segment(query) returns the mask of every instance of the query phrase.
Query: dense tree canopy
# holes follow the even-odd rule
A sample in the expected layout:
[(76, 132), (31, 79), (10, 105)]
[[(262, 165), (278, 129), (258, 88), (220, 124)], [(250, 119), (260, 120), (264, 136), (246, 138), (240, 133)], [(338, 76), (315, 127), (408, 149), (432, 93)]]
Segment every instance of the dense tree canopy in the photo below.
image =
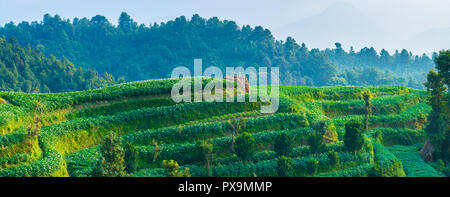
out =
[[(414, 56), (406, 50), (390, 55), (385, 49), (379, 53), (373, 48), (364, 48), (357, 52), (352, 49), (348, 53), (342, 48), (342, 44), (336, 42), (336, 48), (323, 50), (314, 49), (310, 50), (303, 44), (298, 44), (294, 39), (289, 37), (284, 41), (275, 40), (270, 31), (259, 26), (253, 27), (247, 25), (240, 27), (234, 21), (220, 20), (215, 17), (206, 19), (194, 14), (190, 20), (183, 16), (165, 23), (148, 25), (138, 24), (126, 13), (122, 13), (119, 18), (118, 26), (113, 25), (103, 16), (98, 15), (91, 18), (76, 18), (72, 20), (64, 19), (57, 15), (53, 16), (46, 14), (41, 22), (23, 22), (17, 25), (11, 22), (0, 28), (0, 35), (8, 38), (15, 37), (23, 45), (30, 45), (58, 58), (66, 58), (74, 63), (76, 67), (93, 68), (102, 73), (107, 72), (116, 77), (124, 77), (126, 81), (130, 81), (169, 77), (173, 68), (179, 66), (193, 67), (193, 58), (202, 58), (204, 66), (215, 66), (222, 68), (229, 66), (263, 66), (267, 67), (276, 66), (280, 67), (281, 81), (283, 85), (308, 85), (312, 86), (335, 85), (376, 85), (393, 84), (406, 85), (417, 88), (422, 88), (421, 82), (425, 82), (425, 74), (434, 64), (428, 56)], [(416, 80), (419, 75), (423, 77)]]
[(12, 38), (8, 41), (0, 37), (0, 91), (7, 91), (38, 92), (51, 92), (74, 91), (103, 87), (115, 83), (114, 79), (110, 74), (99, 75), (95, 70), (91, 69), (76, 68), (68, 59), (64, 58), (60, 60), (56, 59), (53, 55), (47, 57), (41, 52), (28, 46), (24, 48), (20, 46), (16, 39)]

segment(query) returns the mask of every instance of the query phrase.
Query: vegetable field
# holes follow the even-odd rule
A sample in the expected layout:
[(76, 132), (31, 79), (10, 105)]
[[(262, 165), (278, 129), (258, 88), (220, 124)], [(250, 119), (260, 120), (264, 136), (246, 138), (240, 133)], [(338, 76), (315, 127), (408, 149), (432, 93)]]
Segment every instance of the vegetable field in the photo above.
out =
[[(0, 92), (0, 176), (25, 177), (85, 177), (96, 176), (95, 171), (104, 156), (101, 149), (105, 144), (105, 136), (115, 133), (125, 156), (126, 176), (141, 177), (160, 177), (171, 176), (167, 169), (167, 161), (174, 160), (180, 172), (186, 172), (193, 177), (237, 177), (298, 176), (316, 177), (419, 176), (444, 176), (420, 158), (419, 150), (426, 138), (423, 128), (431, 108), (426, 102), (426, 92), (399, 86), (361, 87), (280, 87), (280, 108), (275, 114), (263, 114), (259, 112), (263, 102), (213, 102), (175, 103), (170, 97), (171, 88), (177, 79), (162, 79), (121, 84), (101, 89), (77, 92), (50, 94), (35, 94)], [(368, 130), (363, 133), (363, 145), (358, 151), (351, 151), (345, 146), (346, 124), (350, 119), (365, 122), (363, 92), (371, 91), (371, 113), (367, 117)], [(289, 136), (290, 150), (281, 157), (276, 142), (280, 136)], [(251, 139), (251, 152), (241, 148), (243, 136)], [(320, 147), (313, 139), (320, 137)]]

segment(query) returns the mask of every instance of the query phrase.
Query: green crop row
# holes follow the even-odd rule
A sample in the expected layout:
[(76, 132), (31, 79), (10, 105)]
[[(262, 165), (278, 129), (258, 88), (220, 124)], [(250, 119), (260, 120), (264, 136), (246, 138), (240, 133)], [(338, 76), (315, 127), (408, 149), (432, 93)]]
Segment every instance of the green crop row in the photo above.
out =
[[(154, 140), (168, 142), (182, 142), (188, 140), (192, 141), (211, 138), (221, 136), (225, 133), (229, 133), (233, 131), (232, 123), (225, 121), (220, 122), (203, 123), (195, 125), (190, 125), (182, 127), (178, 126), (164, 128), (153, 130), (147, 130), (130, 134), (123, 136), (124, 142), (129, 142), (137, 144), (149, 144)], [(297, 114), (273, 114), (275, 115), (252, 118), (247, 118), (241, 121), (244, 122), (240, 132), (254, 132), (264, 130), (274, 130), (294, 128), (304, 127), (309, 125), (305, 116)]]
[[(163, 160), (175, 160), (181, 164), (196, 162), (202, 160), (201, 149), (199, 143), (185, 143), (181, 144), (163, 144), (158, 146), (160, 152), (159, 153), (157, 158), (158, 163)], [(272, 144), (276, 136), (282, 133), (288, 133), (292, 135), (296, 141), (300, 141), (305, 139), (314, 131), (309, 128), (303, 128), (301, 129), (288, 130), (276, 131), (263, 131), (253, 134), (257, 145), (260, 147), (267, 147), (266, 143), (267, 144)], [(232, 141), (231, 137), (222, 137), (220, 138), (212, 139), (211, 143), (213, 146), (214, 152), (219, 155), (223, 155), (224, 153), (228, 152)], [(140, 146), (138, 149), (140, 153), (140, 157), (147, 162), (153, 160), (155, 155), (155, 146)], [(263, 150), (268, 148), (262, 148)]]
[[(385, 127), (406, 128), (422, 128), (426, 121), (428, 114), (432, 108), (425, 103), (420, 103), (410, 107), (406, 110), (399, 114), (391, 115), (369, 116), (369, 128)], [(360, 115), (350, 115), (346, 116), (336, 117), (330, 120), (336, 126), (339, 137), (342, 137), (345, 131), (344, 127), (345, 123), (351, 119), (356, 119), (362, 121), (364, 120), (364, 116)]]
[(355, 167), (348, 168), (343, 170), (336, 171), (334, 172), (324, 173), (319, 176), (324, 177), (368, 177), (372, 170), (373, 170), (374, 164), (368, 163), (364, 163), (366, 164), (359, 165)]
[(58, 152), (54, 146), (56, 138), (52, 133), (47, 131), (42, 133), (39, 138), (39, 145), (43, 152), (42, 157), (34, 162), (22, 165), (0, 170), (0, 177), (25, 177), (29, 176), (34, 177), (53, 177), (68, 176), (65, 161), (61, 153)]
[[(171, 123), (181, 123), (182, 121), (193, 120), (200, 117), (205, 117), (218, 112), (223, 114), (223, 111), (244, 110), (252, 110), (259, 103), (209, 103), (203, 102), (201, 103), (191, 103), (167, 107), (153, 108), (148, 108), (119, 113), (113, 116), (101, 116), (97, 118), (87, 118), (77, 119), (48, 126), (42, 127), (42, 133), (39, 137), (39, 141), (45, 142), (46, 146), (40, 145), (43, 151), (43, 156), (35, 162), (28, 164), (6, 169), (0, 171), (0, 176), (17, 176), (21, 175), (40, 176), (54, 176), (54, 173), (66, 175), (68, 171), (61, 171), (61, 165), (65, 165), (64, 159), (61, 153), (65, 153), (70, 152), (79, 148), (86, 148), (86, 145), (95, 145), (102, 137), (101, 133), (105, 134), (110, 129), (121, 125), (128, 124), (137, 120), (148, 120), (143, 124), (135, 126), (140, 129), (144, 126), (148, 127), (153, 126), (165, 126)], [(85, 142), (90, 135), (95, 137), (94, 142)], [(70, 134), (76, 133), (84, 135), (78, 138)], [(78, 142), (73, 139), (81, 139), (83, 143)], [(9, 137), (7, 141), (15, 137)], [(69, 139), (73, 141), (63, 141)], [(68, 135), (67, 139), (63, 138)], [(87, 136), (83, 134), (87, 132)], [(45, 137), (46, 135), (51, 137)]]
[(84, 107), (80, 109), (76, 109), (69, 112), (66, 116), (70, 119), (92, 117), (98, 116), (113, 115), (119, 112), (134, 110), (142, 108), (151, 108), (156, 107), (171, 106), (176, 104), (171, 98), (167, 97), (160, 98), (145, 98), (129, 100), (102, 105), (90, 107), (91, 106)]
[[(387, 96), (383, 96), (372, 99), (372, 115), (381, 115), (401, 113), (405, 110), (410, 106), (419, 103), (419, 102), (423, 96), (416, 94), (402, 94), (404, 95)], [(353, 114), (364, 114), (364, 100), (335, 101), (326, 100), (324, 101), (319, 101), (307, 102), (306, 106), (311, 109), (314, 105), (318, 105), (328, 116), (339, 116)]]
[(439, 173), (432, 167), (423, 160), (418, 152), (417, 153), (416, 147), (412, 146), (405, 146), (396, 145), (394, 146), (388, 147), (390, 151), (402, 162), (403, 168), (405, 172), (408, 177), (439, 177)]
[(373, 145), (374, 149), (374, 153), (375, 155), (374, 159), (375, 163), (373, 175), (375, 176), (384, 177), (404, 177), (406, 176), (404, 171), (403, 168), (401, 161), (386, 148), (382, 145), (378, 143), (377, 143)]
[(388, 86), (366, 87), (319, 87), (287, 86), (280, 86), (280, 93), (298, 101), (302, 101), (323, 100), (348, 100), (361, 99), (362, 93), (363, 91), (370, 90), (375, 96), (390, 95), (410, 93), (410, 89), (403, 86)]
[(118, 100), (133, 97), (154, 95), (152, 96), (161, 95), (165, 95), (169, 94), (173, 86), (179, 79), (164, 79), (162, 80), (155, 80), (126, 83), (103, 88), (94, 90), (90, 90), (78, 92), (57, 93), (49, 94), (32, 94), (9, 92), (0, 92), (0, 96), (4, 98), (13, 104), (30, 110), (34, 108), (33, 104), (38, 101), (45, 105), (48, 110), (60, 109), (68, 107), (72, 105), (93, 102)]
[[(226, 165), (216, 165), (212, 167), (212, 175), (218, 177), (251, 177), (255, 176), (262, 177), (269, 177), (278, 176), (277, 171), (278, 168), (276, 160), (264, 160), (253, 163), (249, 163), (237, 162)], [(292, 158), (293, 175), (298, 176), (315, 175), (308, 172), (308, 161), (315, 158), (318, 162), (317, 172), (325, 171), (333, 168), (329, 158), (326, 154), (318, 154), (320, 155), (312, 156)], [(341, 167), (352, 166), (364, 163), (370, 162), (372, 156), (368, 153), (356, 154), (343, 152), (339, 152), (340, 164)], [(186, 165), (181, 168), (189, 168), (191, 175), (195, 177), (207, 176), (207, 168), (194, 165)], [(139, 171), (134, 175), (139, 176), (164, 176), (163, 172), (159, 167), (154, 169), (148, 169)]]
[(426, 134), (423, 129), (418, 129), (398, 128), (375, 128), (365, 133), (369, 136), (373, 137), (377, 132), (381, 132), (383, 140), (383, 144), (388, 145), (392, 145), (396, 144), (401, 145), (409, 145), (416, 144), (420, 142), (424, 142), (426, 138)]

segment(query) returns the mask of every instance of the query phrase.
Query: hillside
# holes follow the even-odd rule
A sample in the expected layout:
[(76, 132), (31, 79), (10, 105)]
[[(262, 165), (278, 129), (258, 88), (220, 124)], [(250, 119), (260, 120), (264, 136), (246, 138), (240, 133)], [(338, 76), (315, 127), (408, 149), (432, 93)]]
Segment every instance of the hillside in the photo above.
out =
[[(121, 84), (101, 89), (77, 92), (50, 94), (35, 94), (0, 92), (0, 115), (0, 176), (70, 176), (77, 177), (92, 176), (95, 167), (102, 157), (101, 149), (103, 137), (112, 131), (117, 134), (126, 151), (135, 150), (139, 158), (128, 176), (151, 177), (169, 176), (164, 169), (163, 160), (175, 160), (180, 166), (180, 171), (188, 169), (191, 176), (279, 176), (279, 161), (274, 150), (274, 140), (283, 133), (293, 137), (293, 151), (286, 155), (291, 163), (289, 173), (295, 176), (441, 176), (436, 170), (418, 156), (418, 151), (425, 139), (423, 128), (431, 107), (425, 103), (426, 92), (398, 86), (362, 87), (280, 87), (280, 108), (276, 114), (261, 114), (259, 110), (262, 103), (221, 103), (209, 102), (175, 104), (170, 97), (170, 90), (177, 79), (162, 79)], [(356, 153), (349, 151), (344, 147), (343, 140), (345, 132), (344, 124), (350, 119), (364, 120), (364, 101), (360, 99), (362, 92), (369, 90), (372, 94), (373, 111), (369, 119), (369, 131), (364, 134), (364, 147)], [(255, 138), (255, 152), (244, 161), (230, 150), (233, 131), (241, 134), (248, 132)], [(326, 145), (317, 150), (309, 138), (325, 128)], [(205, 144), (211, 144), (212, 155), (205, 153)], [(235, 151), (240, 146), (236, 138)]]
[[(422, 90), (426, 72), (434, 66), (432, 59), (426, 55), (414, 55), (405, 49), (390, 55), (386, 50), (376, 51), (371, 45), (358, 51), (344, 49), (340, 47), (333, 48), (334, 41), (349, 45), (341, 34), (327, 46), (334, 49), (321, 50), (308, 48), (308, 43), (302, 43), (304, 37), (298, 36), (295, 41), (291, 36), (285, 40), (276, 40), (270, 30), (260, 26), (252, 27), (248, 25), (238, 26), (236, 22), (215, 18), (203, 18), (196, 14), (189, 18), (182, 16), (163, 23), (145, 24), (138, 24), (126, 13), (121, 13), (116, 27), (103, 16), (97, 15), (90, 19), (86, 18), (63, 19), (58, 15), (53, 16), (46, 14), (41, 21), (15, 23), (9, 23), (0, 28), (0, 36), (15, 38), (23, 45), (29, 45), (57, 58), (67, 58), (77, 67), (96, 69), (100, 73), (107, 72), (118, 78), (123, 77), (127, 82), (141, 80), (167, 78), (175, 67), (180, 66), (193, 67), (192, 59), (201, 58), (205, 66), (216, 66), (223, 69), (228, 66), (237, 67), (280, 67), (282, 85), (313, 86), (356, 85), (360, 86), (393, 85), (402, 85)], [(339, 19), (339, 24), (347, 24), (346, 29), (353, 29), (354, 34), (363, 34), (368, 31), (373, 33), (373, 29), (360, 25), (369, 23), (364, 18), (354, 17), (332, 12), (334, 15), (318, 21), (330, 20), (330, 24)], [(313, 31), (315, 36), (329, 30), (306, 27), (296, 31), (297, 33)], [(357, 22), (350, 22), (353, 17)], [(344, 27), (330, 27), (337, 29)], [(313, 19), (312, 26), (316, 25)]]
[(115, 84), (116, 80), (110, 75), (106, 73), (103, 75), (98, 74), (95, 70), (78, 68), (73, 65), (67, 58), (60, 59), (56, 59), (53, 55), (47, 56), (37, 49), (32, 49), (29, 44), (27, 47), (21, 47), (16, 39), (12, 37), (8, 42), (0, 36), (0, 91), (11, 91), (32, 93), (33, 92), (40, 92), (47, 93), (52, 92), (77, 91), (102, 87)]

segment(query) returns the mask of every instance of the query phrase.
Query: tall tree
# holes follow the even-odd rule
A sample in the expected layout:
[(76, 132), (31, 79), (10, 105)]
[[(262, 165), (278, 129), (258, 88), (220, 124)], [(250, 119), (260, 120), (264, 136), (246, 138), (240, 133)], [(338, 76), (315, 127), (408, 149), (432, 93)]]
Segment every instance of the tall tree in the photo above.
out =
[(448, 109), (449, 111), (448, 100), (449, 97), (445, 98), (446, 89), (445, 84), (448, 83), (449, 71), (450, 52), (446, 51), (442, 51), (435, 59), (436, 65), (440, 72), (438, 73), (433, 70), (430, 71), (427, 76), (427, 81), (425, 85), (430, 96), (428, 101), (432, 108), (432, 110), (428, 117), (428, 122), (425, 130), (427, 133), (428, 139), (421, 151), (421, 156), (426, 160), (434, 160), (440, 158), (447, 160), (449, 160), (450, 132), (450, 127), (448, 124), (449, 120)]

